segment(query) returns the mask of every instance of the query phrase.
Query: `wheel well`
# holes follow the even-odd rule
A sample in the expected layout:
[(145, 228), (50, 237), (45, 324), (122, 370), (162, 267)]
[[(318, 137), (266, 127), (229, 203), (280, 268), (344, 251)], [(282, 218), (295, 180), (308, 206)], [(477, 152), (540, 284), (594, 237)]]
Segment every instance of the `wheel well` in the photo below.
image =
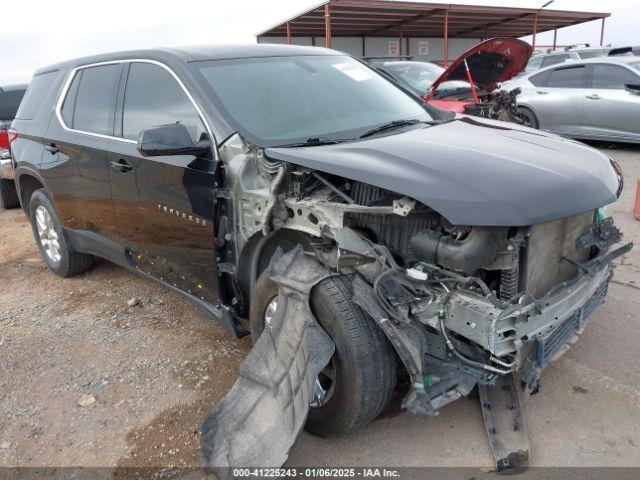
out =
[(28, 217), (29, 213), (29, 203), (33, 192), (44, 187), (41, 182), (34, 177), (26, 174), (19, 177), (20, 197), (23, 209)]
[(310, 237), (303, 233), (291, 230), (283, 229), (267, 237), (259, 233), (250, 238), (243, 249), (239, 260), (237, 272), (237, 280), (245, 300), (243, 303), (248, 311), (255, 283), (259, 276), (268, 266), (271, 258), (279, 246), (286, 252), (290, 250), (301, 243), (305, 249), (310, 246)]
[(526, 105), (518, 105), (518, 110), (525, 110), (531, 115), (532, 115), (539, 127), (540, 124), (540, 122), (539, 118), (533, 110), (532, 108)]

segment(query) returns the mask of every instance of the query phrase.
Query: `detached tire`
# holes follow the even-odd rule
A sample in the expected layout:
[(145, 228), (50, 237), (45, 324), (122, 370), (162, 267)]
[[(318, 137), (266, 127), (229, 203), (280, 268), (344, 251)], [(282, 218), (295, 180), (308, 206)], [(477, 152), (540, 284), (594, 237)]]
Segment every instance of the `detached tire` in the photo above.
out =
[(41, 254), (48, 266), (58, 275), (62, 277), (68, 277), (82, 273), (90, 269), (94, 261), (94, 256), (76, 252), (71, 250), (64, 235), (64, 231), (48, 194), (45, 189), (38, 189), (31, 195), (29, 210), (30, 220), (35, 239)]
[[(376, 418), (387, 406), (392, 396), (396, 382), (396, 357), (393, 348), (375, 322), (351, 301), (352, 294), (348, 277), (334, 276), (321, 281), (311, 292), (310, 303), (311, 309), (318, 321), (335, 343), (336, 350), (330, 366), (335, 380), (324, 404), (310, 408), (305, 428), (308, 432), (321, 436), (337, 436), (358, 429)], [(257, 282), (251, 305), (250, 320), (252, 339), (255, 343), (264, 329), (266, 312), (271, 302), (278, 295), (278, 286), (270, 278), (268, 272), (263, 272)]]
[(0, 178), (0, 207), (6, 209), (10, 209), (19, 207), (20, 205), (19, 199), (14, 181), (9, 179), (4, 178)]

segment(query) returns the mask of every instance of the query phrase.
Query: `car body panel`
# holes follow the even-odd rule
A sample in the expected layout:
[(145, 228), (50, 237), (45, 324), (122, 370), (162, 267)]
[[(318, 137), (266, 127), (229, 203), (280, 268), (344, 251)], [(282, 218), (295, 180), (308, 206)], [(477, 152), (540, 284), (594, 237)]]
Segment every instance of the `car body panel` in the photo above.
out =
[(284, 148), (268, 148), (265, 154), (271, 158), (362, 181), (409, 196), (429, 206), (455, 224), (470, 225), (516, 226), (536, 224), (594, 209), (616, 200), (618, 180), (606, 156), (585, 146), (540, 131), (501, 122), (462, 116), (447, 123), (363, 141), (318, 147)]
[(442, 109), (460, 114), (465, 113), (465, 107), (474, 103), (472, 102), (460, 100), (434, 99), (429, 99), (428, 103)]
[(218, 279), (216, 258), (212, 247), (215, 243), (213, 218), (215, 162), (186, 155), (166, 157), (144, 157), (139, 154), (134, 143), (110, 140), (108, 162), (125, 163), (132, 169), (120, 171), (114, 168), (109, 169), (112, 203), (117, 227), (115, 241), (125, 246), (127, 253), (136, 267), (150, 275), (173, 285), (206, 301), (213, 302), (218, 300)]
[(514, 77), (525, 68), (533, 50), (527, 42), (512, 38), (492, 38), (474, 46), (455, 60), (451, 64), (431, 86), (431, 91), (435, 92), (441, 83), (452, 80), (467, 80), (465, 61), (468, 66), (475, 84), (487, 91), (492, 91), (498, 83), (507, 81)]

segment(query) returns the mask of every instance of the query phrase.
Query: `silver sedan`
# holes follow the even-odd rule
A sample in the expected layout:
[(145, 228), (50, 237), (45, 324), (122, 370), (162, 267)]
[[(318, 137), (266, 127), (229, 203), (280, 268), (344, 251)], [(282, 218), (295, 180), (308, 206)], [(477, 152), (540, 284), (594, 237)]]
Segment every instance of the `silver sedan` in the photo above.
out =
[(519, 112), (525, 124), (573, 138), (640, 143), (640, 58), (630, 57), (605, 57), (582, 61), (571, 61), (534, 72), (504, 84), (503, 88), (509, 90), (518, 87), (523, 91), (518, 97)]

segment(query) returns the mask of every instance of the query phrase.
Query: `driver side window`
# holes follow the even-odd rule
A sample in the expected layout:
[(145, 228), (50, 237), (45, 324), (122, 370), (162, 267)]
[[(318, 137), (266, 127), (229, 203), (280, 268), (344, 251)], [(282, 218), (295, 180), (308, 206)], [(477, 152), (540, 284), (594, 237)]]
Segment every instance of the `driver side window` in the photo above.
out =
[(131, 63), (128, 74), (124, 102), (122, 129), (124, 139), (136, 140), (142, 130), (155, 126), (173, 123), (181, 123), (187, 128), (194, 142), (206, 139), (206, 130), (200, 116), (182, 88), (168, 71), (158, 65), (147, 63)]

